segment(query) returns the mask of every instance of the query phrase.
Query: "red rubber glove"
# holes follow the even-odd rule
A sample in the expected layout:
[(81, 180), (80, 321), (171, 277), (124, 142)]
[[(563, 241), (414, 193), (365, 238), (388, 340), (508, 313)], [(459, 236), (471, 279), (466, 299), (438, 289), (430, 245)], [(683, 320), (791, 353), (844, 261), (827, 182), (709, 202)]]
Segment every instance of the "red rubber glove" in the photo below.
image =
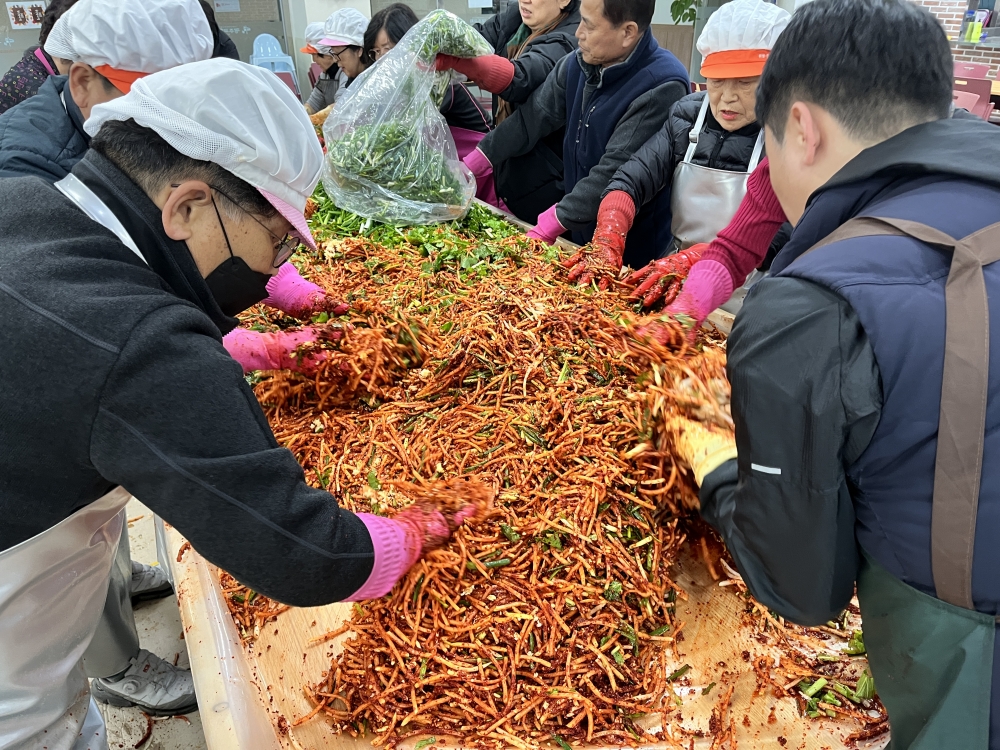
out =
[(461, 58), (449, 55), (438, 54), (435, 63), (435, 69), (439, 71), (451, 69), (464, 75), (481, 88), (495, 94), (499, 94), (511, 85), (515, 72), (515, 67), (511, 61), (498, 55), (489, 55), (473, 58)]
[[(264, 333), (238, 328), (223, 337), (223, 344), (232, 357), (242, 365), (245, 374), (253, 371), (283, 369), (310, 374), (315, 372), (316, 366), (328, 356), (323, 350), (300, 352), (295, 351), (302, 345), (320, 341), (320, 336), (315, 328), (305, 327), (295, 331), (284, 331), (272, 333)], [(338, 330), (330, 334), (324, 333), (324, 337), (335, 340), (342, 335)]]
[(301, 319), (306, 319), (316, 312), (327, 311), (334, 315), (344, 314), (349, 309), (349, 305), (331, 299), (321, 287), (304, 279), (292, 263), (284, 263), (266, 285), (269, 296), (263, 300), (264, 304), (282, 311), (286, 314)]
[(568, 278), (572, 281), (576, 281), (581, 285), (589, 285), (596, 279), (601, 290), (606, 290), (621, 271), (627, 233), (631, 229), (636, 210), (634, 201), (629, 194), (623, 191), (612, 191), (602, 200), (598, 212), (595, 232), (590, 246), (581, 250), (563, 264), (569, 270)]
[(665, 304), (672, 302), (680, 291), (681, 285), (695, 263), (701, 259), (701, 253), (709, 246), (703, 242), (685, 250), (657, 260), (634, 272), (626, 279), (626, 283), (636, 287), (632, 296), (637, 299), (641, 297), (643, 306), (651, 306), (662, 299)]
[(555, 204), (538, 216), (536, 226), (526, 234), (529, 238), (539, 240), (551, 246), (566, 230), (557, 217), (556, 211), (558, 204)]

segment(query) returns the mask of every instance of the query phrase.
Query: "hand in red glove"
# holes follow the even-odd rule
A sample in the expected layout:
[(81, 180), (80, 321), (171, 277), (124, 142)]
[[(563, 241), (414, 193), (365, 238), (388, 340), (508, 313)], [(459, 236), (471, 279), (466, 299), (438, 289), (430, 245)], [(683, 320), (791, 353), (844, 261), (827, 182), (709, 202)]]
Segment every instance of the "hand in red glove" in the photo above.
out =
[(635, 202), (625, 191), (612, 191), (602, 200), (598, 212), (596, 229), (590, 246), (581, 250), (564, 263), (564, 267), (569, 268), (569, 279), (581, 285), (589, 285), (596, 280), (601, 290), (606, 290), (621, 271), (627, 233), (631, 228), (635, 214)]
[(498, 55), (489, 55), (473, 58), (461, 58), (449, 55), (438, 54), (435, 63), (435, 69), (439, 71), (450, 69), (462, 74), (483, 89), (495, 94), (499, 94), (509, 87), (515, 74), (515, 67), (511, 61)]
[(325, 311), (335, 315), (344, 314), (349, 308), (348, 304), (336, 301), (329, 297), (321, 287), (303, 278), (292, 263), (284, 263), (266, 285), (269, 296), (263, 300), (264, 304), (282, 311), (288, 315), (301, 319), (306, 319), (315, 313)]
[(314, 372), (318, 364), (328, 357), (324, 350), (308, 350), (298, 351), (302, 345), (314, 343), (324, 338), (335, 341), (342, 335), (340, 331), (320, 332), (311, 327), (305, 327), (295, 331), (283, 331), (272, 333), (264, 333), (238, 328), (223, 337), (223, 344), (232, 357), (242, 365), (245, 374), (257, 370), (285, 369), (310, 374)]
[(633, 273), (626, 279), (626, 283), (636, 287), (632, 296), (637, 299), (641, 297), (643, 306), (649, 307), (662, 299), (665, 305), (671, 303), (680, 291), (683, 282), (693, 266), (701, 258), (701, 254), (708, 246), (705, 242), (669, 256), (655, 260), (643, 268)]
[(666, 316), (653, 320), (635, 330), (635, 337), (640, 340), (653, 339), (661, 345), (670, 348), (680, 348), (686, 343), (692, 342), (696, 330), (693, 319), (678, 318), (673, 316)]

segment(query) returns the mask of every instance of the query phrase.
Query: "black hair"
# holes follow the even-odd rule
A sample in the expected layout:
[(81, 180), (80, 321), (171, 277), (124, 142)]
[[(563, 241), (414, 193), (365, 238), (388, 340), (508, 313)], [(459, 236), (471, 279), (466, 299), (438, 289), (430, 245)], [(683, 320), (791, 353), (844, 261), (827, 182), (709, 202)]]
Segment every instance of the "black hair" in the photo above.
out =
[(637, 23), (639, 34), (644, 33), (651, 23), (655, 8), (655, 0), (604, 0), (603, 7), (603, 15), (611, 24), (617, 28), (630, 21)]
[(765, 66), (757, 91), (755, 109), (758, 120), (769, 128), (780, 143), (790, 107), (796, 101), (810, 102), (827, 110), (852, 138), (862, 141), (881, 141), (917, 123), (948, 118), (952, 101), (953, 61), (947, 38), (940, 24), (927, 10), (907, 0), (815, 0), (798, 9), (778, 39)]
[(111, 81), (101, 74), (94, 70), (93, 71), (94, 73), (101, 82), (105, 91), (110, 92), (120, 91)]
[(45, 10), (41, 24), (39, 34), (39, 44), (43, 47), (56, 21), (71, 7), (78, 1), (76, 0), (51, 0)]
[(213, 42), (213, 50), (217, 49), (219, 45), (219, 27), (215, 15), (213, 7), (205, 0), (198, 0), (201, 6), (208, 22), (212, 34)]
[(385, 7), (374, 14), (364, 34), (364, 46), (366, 51), (373, 53), (379, 31), (384, 29), (387, 36), (393, 45), (397, 44), (407, 31), (418, 22), (418, 18), (412, 9), (406, 4), (397, 2)]
[(238, 218), (230, 208), (231, 201), (238, 209), (265, 220), (272, 217), (278, 212), (258, 190), (215, 163), (193, 159), (178, 152), (153, 130), (139, 125), (132, 119), (123, 121), (106, 121), (91, 142), (91, 148), (111, 161), (148, 194), (155, 194), (168, 184), (191, 179), (203, 181), (217, 190), (224, 200), (217, 200), (221, 210), (226, 210), (230, 218)]

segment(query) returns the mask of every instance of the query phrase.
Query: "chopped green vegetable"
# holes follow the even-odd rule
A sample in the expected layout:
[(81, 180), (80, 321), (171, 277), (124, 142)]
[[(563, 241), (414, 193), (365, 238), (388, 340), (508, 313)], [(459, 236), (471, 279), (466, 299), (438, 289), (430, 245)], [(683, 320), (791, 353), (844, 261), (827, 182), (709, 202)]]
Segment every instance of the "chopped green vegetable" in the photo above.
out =
[(621, 582), (613, 581), (608, 584), (603, 593), (603, 597), (608, 601), (613, 602), (621, 601), (623, 590), (623, 586)]
[(421, 660), (421, 664), (418, 673), (418, 678), (421, 679), (425, 678), (429, 659), (426, 657)]
[(500, 523), (499, 526), (502, 533), (511, 543), (516, 543), (521, 539), (521, 535), (512, 527), (504, 523)]
[(669, 624), (666, 624), (655, 629), (649, 634), (652, 636), (660, 636), (669, 631), (673, 627)]
[[(485, 562), (480, 561), (480, 563), (484, 568), (493, 569), (504, 567), (510, 565), (513, 561), (509, 558), (500, 558), (502, 559)], [(466, 568), (470, 570), (476, 570), (477, 568), (476, 564), (472, 560), (466, 562)]]
[(799, 685), (800, 689), (805, 696), (809, 698), (813, 697), (829, 683), (826, 679), (821, 677), (807, 687), (803, 688), (801, 682)]
[(866, 669), (859, 678), (855, 692), (855, 696), (860, 700), (869, 700), (875, 697), (876, 693), (875, 683), (868, 669)]
[(381, 489), (381, 485), (375, 471), (371, 470), (368, 475), (367, 480), (368, 484), (370, 488), (377, 491)]
[(414, 746), (414, 750), (423, 750), (421, 749), (436, 742), (436, 737), (431, 737), (418, 741)]
[(555, 742), (560, 746), (561, 750), (572, 750), (572, 748), (563, 738), (555, 734), (550, 735)]
[(625, 657), (623, 652), (620, 647), (621, 646), (616, 645), (611, 651), (611, 655), (614, 659), (619, 665), (623, 665), (625, 661)]
[(633, 628), (629, 624), (625, 623), (618, 628), (617, 632), (625, 638), (630, 644), (634, 650), (638, 650), (638, 637)]
[(675, 681), (687, 673), (691, 668), (690, 664), (686, 664), (681, 667), (673, 672), (668, 678), (668, 681), (672, 682)]
[(859, 631), (854, 631), (848, 643), (845, 653), (852, 656), (863, 655), (866, 653), (866, 649), (863, 638), (863, 631), (857, 630)]
[(711, 683), (701, 690), (701, 695), (708, 695), (713, 689), (716, 685), (715, 681)]
[(417, 580), (416, 584), (415, 584), (412, 596), (412, 603), (415, 604), (418, 600), (421, 587), (424, 581), (424, 576), (422, 573)]

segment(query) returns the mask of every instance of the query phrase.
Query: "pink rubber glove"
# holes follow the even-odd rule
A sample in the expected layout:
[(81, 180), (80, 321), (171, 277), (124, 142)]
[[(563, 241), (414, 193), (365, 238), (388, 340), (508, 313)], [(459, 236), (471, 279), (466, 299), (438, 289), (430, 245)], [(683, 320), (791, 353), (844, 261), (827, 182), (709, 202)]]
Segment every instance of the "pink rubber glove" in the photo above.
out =
[(526, 233), (529, 238), (540, 240), (549, 245), (554, 244), (557, 238), (567, 230), (559, 221), (556, 212), (558, 204), (555, 204), (538, 216), (537, 223), (534, 229)]
[(405, 574), (424, 554), (445, 544), (457, 528), (477, 512), (471, 504), (461, 509), (450, 518), (436, 508), (415, 504), (405, 509), (391, 519), (366, 513), (357, 514), (368, 530), (374, 549), (374, 561), (371, 573), (363, 586), (346, 600), (359, 601), (379, 598), (388, 593)]
[(266, 285), (269, 296), (262, 302), (289, 315), (300, 319), (306, 319), (316, 312), (327, 311), (334, 315), (344, 314), (349, 309), (349, 305), (331, 300), (322, 288), (304, 279), (292, 263), (284, 263)]
[[(237, 328), (223, 337), (223, 344), (232, 357), (242, 365), (245, 374), (253, 371), (283, 369), (310, 374), (315, 372), (316, 366), (327, 357), (327, 353), (321, 350), (296, 354), (296, 350), (302, 345), (319, 341), (316, 329), (305, 327), (298, 330), (266, 333)], [(329, 337), (333, 339), (339, 338), (339, 331)]]
[(506, 210), (507, 208), (496, 194), (495, 183), (492, 164), (480, 149), (476, 148), (462, 160), (475, 177), (477, 190), (476, 197), (492, 206)]
[(710, 313), (730, 298), (734, 290), (733, 280), (729, 269), (717, 261), (703, 259), (695, 264), (691, 270), (679, 296), (665, 309), (665, 313), (674, 317), (685, 316), (694, 320), (696, 326), (700, 326)]
[(443, 54), (439, 54), (436, 59), (436, 65), (435, 69), (439, 71), (451, 69), (464, 75), (481, 88), (495, 94), (503, 92), (512, 82), (515, 72), (515, 67), (511, 61), (498, 55), (487, 55), (475, 58), (461, 58)]
[(786, 220), (784, 212), (773, 190), (770, 178), (769, 161), (765, 157), (750, 176), (747, 183), (747, 192), (730, 224), (720, 232), (703, 254), (703, 260), (715, 260), (728, 268), (736, 287), (742, 285), (749, 274), (761, 264), (778, 229)]

